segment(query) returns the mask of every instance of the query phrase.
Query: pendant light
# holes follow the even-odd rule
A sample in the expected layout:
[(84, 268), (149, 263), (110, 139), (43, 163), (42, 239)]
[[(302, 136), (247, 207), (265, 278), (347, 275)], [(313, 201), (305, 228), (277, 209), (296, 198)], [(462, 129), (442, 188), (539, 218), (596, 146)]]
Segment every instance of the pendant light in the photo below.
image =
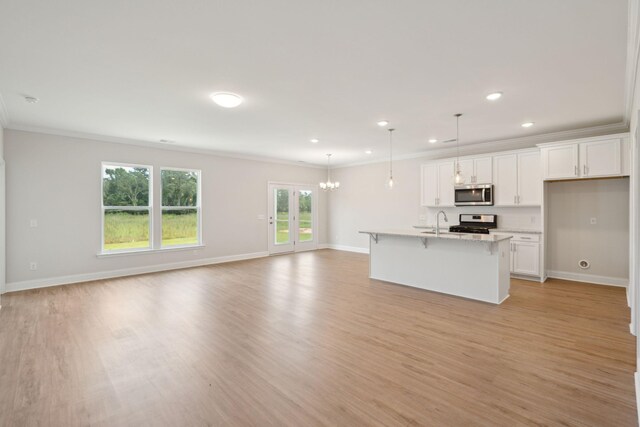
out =
[(464, 184), (465, 179), (460, 169), (459, 156), (459, 118), (463, 115), (460, 113), (455, 114), (456, 120), (456, 139), (457, 153), (455, 173), (454, 181), (455, 185), (460, 185)]
[(322, 190), (327, 191), (329, 190), (332, 191), (339, 188), (340, 184), (339, 182), (332, 182), (330, 176), (330, 158), (332, 154), (326, 154), (327, 158), (327, 181), (325, 182), (320, 182), (319, 185)]
[(389, 134), (389, 150), (390, 154), (389, 161), (389, 178), (387, 183), (388, 189), (392, 189), (394, 184), (392, 166), (392, 139), (393, 131), (396, 129), (391, 128), (389, 130), (388, 128)]

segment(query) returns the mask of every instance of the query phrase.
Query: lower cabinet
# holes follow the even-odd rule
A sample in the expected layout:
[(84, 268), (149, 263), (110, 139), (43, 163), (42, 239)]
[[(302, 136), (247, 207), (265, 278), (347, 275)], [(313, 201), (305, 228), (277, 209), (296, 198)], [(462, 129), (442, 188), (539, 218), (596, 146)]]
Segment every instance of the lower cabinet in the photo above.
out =
[(540, 234), (527, 234), (513, 233), (511, 241), (511, 255), (510, 270), (512, 274), (541, 277), (540, 267), (541, 249)]

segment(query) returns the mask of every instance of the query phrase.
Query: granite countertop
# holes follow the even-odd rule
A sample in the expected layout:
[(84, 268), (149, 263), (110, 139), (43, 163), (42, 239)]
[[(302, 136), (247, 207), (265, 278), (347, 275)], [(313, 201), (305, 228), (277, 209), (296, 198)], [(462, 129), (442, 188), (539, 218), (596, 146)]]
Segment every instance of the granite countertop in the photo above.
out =
[(409, 237), (415, 237), (433, 239), (446, 239), (451, 240), (474, 241), (492, 243), (510, 239), (512, 236), (500, 234), (481, 234), (459, 233), (455, 233), (441, 230), (440, 235), (436, 235), (435, 232), (427, 232), (408, 229), (409, 230), (362, 230), (358, 233)]
[[(541, 230), (528, 229), (509, 227), (498, 227), (500, 228), (491, 229), (490, 232), (495, 233), (516, 233), (537, 234), (542, 234)], [(417, 229), (435, 229), (435, 225), (414, 225), (413, 227)], [(444, 223), (447, 225), (443, 226), (441, 224), (441, 232), (443, 232), (443, 228), (447, 230), (450, 225), (458, 225), (454, 224)]]

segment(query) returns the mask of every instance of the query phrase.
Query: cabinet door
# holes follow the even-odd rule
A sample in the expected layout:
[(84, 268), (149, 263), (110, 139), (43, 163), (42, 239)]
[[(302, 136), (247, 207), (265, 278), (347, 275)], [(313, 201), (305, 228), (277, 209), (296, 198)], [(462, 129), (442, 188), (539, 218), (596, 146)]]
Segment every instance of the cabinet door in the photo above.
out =
[(475, 179), (474, 183), (483, 184), (493, 184), (493, 166), (491, 157), (485, 157), (483, 158), (479, 158), (474, 160), (474, 168), (475, 172), (474, 175)]
[(438, 164), (438, 206), (454, 206), (454, 162), (443, 162)]
[[(465, 160), (460, 160), (459, 164), (460, 166), (461, 172), (464, 178), (464, 182), (461, 184), (471, 184), (475, 183), (474, 178), (474, 163), (473, 159), (467, 159)], [(454, 163), (454, 172), (455, 170), (455, 161)]]
[(540, 158), (540, 152), (535, 152), (518, 154), (518, 187), (517, 204), (527, 206), (537, 206), (541, 205), (542, 197), (542, 184)]
[(583, 177), (596, 177), (622, 175), (621, 143), (620, 139), (611, 139), (609, 140), (597, 141), (581, 143), (580, 148), (581, 173)]
[(517, 242), (512, 242), (513, 247), (512, 258), (512, 272), (516, 274), (522, 274), (539, 276), (539, 263), (540, 259), (539, 248), (539, 243)]
[(517, 154), (494, 156), (493, 160), (494, 186), (494, 204), (498, 206), (514, 206), (517, 202)]
[(543, 177), (545, 180), (560, 179), (569, 179), (579, 177), (578, 164), (578, 145), (575, 144), (552, 147), (546, 147), (541, 149), (542, 160), (543, 164)]
[(421, 181), (422, 193), (421, 202), (422, 206), (437, 206), (438, 190), (438, 169), (436, 164), (421, 165)]

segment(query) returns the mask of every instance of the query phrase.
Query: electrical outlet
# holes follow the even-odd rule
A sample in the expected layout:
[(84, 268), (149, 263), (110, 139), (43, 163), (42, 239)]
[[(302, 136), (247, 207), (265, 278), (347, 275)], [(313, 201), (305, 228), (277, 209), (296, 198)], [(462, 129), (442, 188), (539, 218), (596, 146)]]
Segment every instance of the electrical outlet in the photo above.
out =
[(597, 224), (597, 219), (595, 217), (591, 217), (593, 218), (590, 218), (590, 224), (594, 225)]
[(35, 228), (38, 227), (38, 223), (37, 219), (31, 219), (30, 222), (30, 226), (31, 228)]
[(29, 268), (32, 271), (36, 271), (37, 269), (37, 263), (35, 262), (31, 262), (30, 261)]

